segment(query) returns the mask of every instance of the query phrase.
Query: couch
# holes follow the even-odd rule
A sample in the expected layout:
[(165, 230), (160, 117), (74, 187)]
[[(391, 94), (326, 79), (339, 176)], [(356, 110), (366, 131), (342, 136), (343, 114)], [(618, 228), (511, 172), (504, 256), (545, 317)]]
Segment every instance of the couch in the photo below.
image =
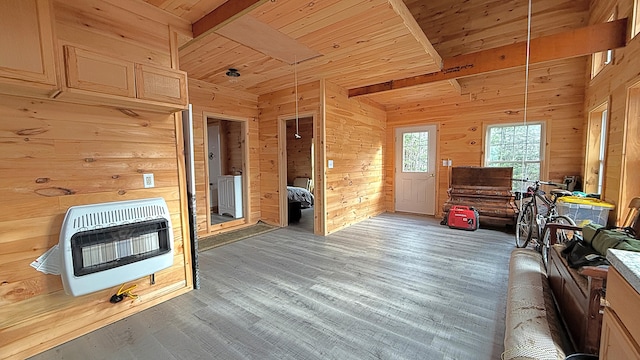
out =
[(505, 350), (501, 358), (506, 360), (517, 359), (565, 360), (566, 354), (571, 353), (572, 348), (557, 312), (541, 254), (531, 249), (514, 249), (511, 254), (509, 268), (509, 275), (506, 312), (504, 346)]

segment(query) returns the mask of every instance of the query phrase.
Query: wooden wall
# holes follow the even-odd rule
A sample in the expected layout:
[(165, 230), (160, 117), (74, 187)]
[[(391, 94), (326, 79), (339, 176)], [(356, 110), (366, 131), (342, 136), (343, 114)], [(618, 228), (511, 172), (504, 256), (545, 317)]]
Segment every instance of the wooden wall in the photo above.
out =
[(223, 175), (234, 175), (243, 170), (243, 157), (244, 159), (243, 147), (245, 143), (242, 128), (242, 122), (236, 121), (226, 121), (223, 132), (227, 140), (225, 146), (224, 155), (226, 158), (226, 168), (222, 168)]
[(209, 202), (207, 196), (208, 185), (207, 180), (206, 154), (208, 153), (207, 144), (205, 140), (207, 115), (217, 118), (246, 119), (247, 123), (249, 136), (247, 140), (249, 149), (249, 161), (248, 168), (243, 170), (244, 178), (249, 181), (249, 196), (244, 198), (249, 202), (249, 213), (246, 219), (248, 223), (255, 223), (261, 218), (260, 203), (260, 150), (258, 138), (258, 117), (257, 96), (196, 80), (189, 79), (189, 94), (193, 109), (194, 137), (194, 157), (196, 176), (197, 229), (199, 236), (210, 235), (210, 226), (207, 220), (207, 214), (209, 210)]
[[(475, 77), (462, 83), (468, 94), (408, 104), (388, 110), (387, 147), (393, 148), (393, 128), (420, 124), (438, 124), (439, 159), (451, 159), (453, 166), (479, 166), (483, 165), (484, 147), (483, 134), (486, 125), (505, 123), (523, 123), (523, 108), (524, 74), (522, 70), (510, 70), (488, 75)], [(583, 108), (585, 59), (581, 58), (539, 65), (531, 68), (531, 86), (529, 91), (528, 114), (529, 121), (545, 121), (547, 132), (547, 172), (542, 177), (560, 182), (564, 175), (581, 175), (584, 150), (583, 143)], [(447, 199), (448, 177), (447, 167), (438, 166), (437, 212), (441, 214), (442, 206)], [(386, 199), (388, 208), (393, 210), (393, 185), (394, 171), (392, 154), (387, 154), (387, 164), (386, 168), (387, 184)]]
[[(181, 210), (186, 203), (182, 196), (180, 173), (183, 156), (177, 152), (177, 135), (181, 134), (173, 115), (135, 110), (136, 117), (129, 116), (115, 108), (64, 103), (64, 98), (53, 101), (44, 101), (0, 95), (0, 222), (0, 358), (24, 358), (118, 320), (187, 291), (192, 287), (189, 243), (183, 242), (184, 218)], [(57, 243), (64, 216), (69, 206), (162, 196), (167, 202), (172, 219), (175, 253), (173, 267), (156, 273), (154, 286), (146, 277), (133, 282), (138, 299), (127, 299), (115, 305), (109, 302), (117, 287), (79, 297), (64, 294), (60, 276), (41, 273), (30, 267), (30, 263)], [(59, 1), (53, 3), (57, 49), (66, 44), (107, 53), (133, 61), (169, 67), (173, 65), (169, 26), (166, 15), (149, 6), (142, 6), (147, 12), (145, 16), (138, 16), (126, 10), (128, 2), (115, 6), (114, 0), (97, 5), (90, 1)], [(142, 173), (154, 173), (155, 188), (144, 189)]]
[[(636, 174), (640, 164), (640, 134), (638, 130), (638, 109), (640, 105), (640, 95), (637, 90), (640, 86), (640, 35), (629, 40), (625, 48), (614, 50), (614, 56), (613, 63), (607, 66), (593, 79), (587, 82), (585, 111), (588, 112), (604, 102), (609, 101), (609, 122), (604, 191), (604, 199), (617, 205), (614, 216), (618, 219), (626, 214), (628, 203), (634, 197), (640, 196), (640, 178)], [(605, 21), (612, 11), (617, 12), (617, 18), (633, 18), (633, 0), (600, 1), (592, 0), (589, 24)], [(585, 74), (589, 75), (590, 65)], [(631, 22), (629, 22), (629, 32), (631, 29)]]
[[(523, 122), (525, 71), (521, 68), (461, 79), (462, 94), (409, 103), (388, 109), (387, 147), (393, 148), (393, 131), (395, 127), (422, 124), (438, 124), (439, 159), (451, 159), (454, 166), (482, 166), (484, 152), (484, 129), (486, 125), (504, 123), (519, 123)], [(545, 121), (547, 125), (547, 157), (545, 178), (561, 182), (563, 175), (582, 175), (584, 151), (584, 112), (586, 57), (531, 66), (527, 120), (532, 121)], [(484, 1), (476, 0), (457, 2), (440, 0), (431, 2), (408, 1), (408, 5), (428, 37), (444, 58), (526, 40), (527, 26), (527, 2), (514, 1)], [(587, 25), (589, 1), (534, 1), (532, 15), (532, 38)], [(447, 167), (438, 166), (437, 209), (440, 213), (447, 198), (448, 176)], [(393, 209), (393, 155), (387, 153), (386, 180), (386, 201), (388, 209)]]
[[(281, 222), (279, 201), (280, 197), (280, 186), (281, 178), (279, 164), (280, 160), (279, 147), (279, 121), (294, 118), (296, 113), (295, 88), (291, 88), (259, 96), (258, 103), (260, 110), (259, 142), (260, 146), (260, 200), (261, 220), (278, 226)], [(313, 82), (308, 84), (298, 85), (298, 109), (300, 116), (309, 116), (313, 114), (317, 116), (320, 112), (320, 87), (319, 82)], [(287, 176), (285, 171), (282, 176)]]
[(300, 140), (295, 138), (296, 125), (294, 120), (288, 120), (286, 133), (287, 143), (287, 184), (292, 184), (295, 178), (300, 177), (312, 178), (312, 163), (313, 161), (311, 151), (313, 136), (313, 118), (300, 118), (298, 122), (298, 131), (301, 136)]
[(384, 197), (384, 156), (388, 153), (386, 149), (385, 136), (389, 130), (386, 125), (387, 117), (385, 110), (378, 105), (365, 99), (348, 99), (346, 90), (326, 81), (324, 98), (326, 160), (333, 160), (334, 165), (333, 169), (325, 168), (326, 178), (326, 233), (331, 233), (386, 211)]
[[(127, 117), (117, 110), (0, 96), (0, 186), (2, 193), (0, 220), (0, 283), (0, 354), (22, 358), (63, 342), (153, 305), (159, 301), (186, 291), (191, 287), (189, 257), (183, 244), (175, 126), (173, 116), (139, 112), (138, 118)], [(127, 300), (115, 306), (108, 300), (118, 289), (111, 289), (76, 298), (64, 294), (60, 276), (46, 275), (31, 268), (29, 264), (57, 242), (65, 213), (69, 206), (162, 196), (168, 203), (174, 228), (175, 254), (173, 267), (156, 274), (155, 285), (150, 285), (147, 277), (136, 281), (139, 300)], [(156, 188), (144, 190), (142, 173), (154, 173)]]

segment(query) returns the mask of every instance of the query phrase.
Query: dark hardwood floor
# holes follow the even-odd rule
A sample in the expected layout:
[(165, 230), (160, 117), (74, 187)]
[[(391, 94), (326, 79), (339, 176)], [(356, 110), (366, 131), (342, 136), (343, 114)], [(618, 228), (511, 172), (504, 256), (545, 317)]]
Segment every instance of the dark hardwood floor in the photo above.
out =
[(202, 289), (193, 291), (38, 355), (32, 359), (429, 359), (499, 359), (503, 350), (504, 318), (509, 255), (513, 247), (513, 235), (499, 231), (483, 229), (473, 232), (454, 230), (438, 224), (439, 219), (395, 214), (382, 214), (326, 237), (316, 236), (309, 232), (286, 228), (273, 231), (200, 253)]

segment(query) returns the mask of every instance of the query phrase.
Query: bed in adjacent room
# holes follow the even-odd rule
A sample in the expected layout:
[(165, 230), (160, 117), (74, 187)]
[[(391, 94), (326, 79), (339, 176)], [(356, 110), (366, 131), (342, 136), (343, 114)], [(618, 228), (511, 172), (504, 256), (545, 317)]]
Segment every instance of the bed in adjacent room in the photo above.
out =
[(304, 188), (292, 186), (287, 186), (288, 198), (289, 202), (301, 202), (301, 208), (308, 208), (314, 205), (314, 197), (312, 193), (308, 190)]

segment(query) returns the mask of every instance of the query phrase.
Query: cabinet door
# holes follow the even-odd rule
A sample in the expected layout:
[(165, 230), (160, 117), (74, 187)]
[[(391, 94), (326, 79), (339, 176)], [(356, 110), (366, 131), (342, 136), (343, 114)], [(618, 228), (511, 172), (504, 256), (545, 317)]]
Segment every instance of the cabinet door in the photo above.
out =
[(604, 314), (601, 334), (602, 334), (599, 358), (605, 360), (640, 359), (640, 349), (638, 349), (638, 345), (630, 335), (626, 329), (621, 323), (616, 315), (610, 308), (606, 308)]
[(112, 58), (99, 54), (70, 46), (65, 46), (65, 62), (67, 78), (67, 86), (72, 88), (113, 95), (135, 98), (135, 88), (134, 63), (128, 61)]
[(0, 5), (0, 78), (25, 81), (51, 85), (56, 85), (55, 61), (53, 39), (53, 32), (51, 16), (51, 8), (48, 0), (1, 0)]
[(136, 84), (137, 96), (139, 99), (148, 100), (187, 106), (187, 96), (186, 73), (178, 70), (160, 68), (152, 66), (140, 64), (136, 64)]

